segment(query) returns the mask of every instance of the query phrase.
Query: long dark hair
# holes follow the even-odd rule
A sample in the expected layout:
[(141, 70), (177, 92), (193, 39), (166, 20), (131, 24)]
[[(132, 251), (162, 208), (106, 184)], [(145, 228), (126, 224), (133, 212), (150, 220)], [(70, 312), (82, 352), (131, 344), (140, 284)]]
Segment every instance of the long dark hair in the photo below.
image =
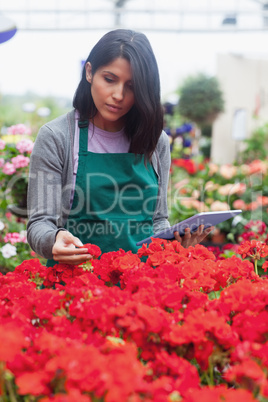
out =
[[(101, 67), (113, 62), (116, 58), (120, 57), (124, 58), (130, 62), (132, 73), (133, 88), (135, 99), (135, 103), (126, 116), (125, 132), (130, 140), (130, 152), (137, 154), (144, 154), (146, 160), (150, 159), (155, 149), (163, 127), (163, 111), (160, 99), (160, 81), (157, 63), (150, 43), (144, 34), (124, 29), (118, 29), (106, 33), (97, 43), (91, 51), (85, 63), (90, 62), (92, 67), (92, 76)], [(78, 110), (80, 114), (80, 118), (84, 120), (94, 118), (97, 112), (91, 93), (91, 84), (87, 81), (85, 67), (82, 73), (82, 77), (74, 96), (73, 103), (74, 108)]]

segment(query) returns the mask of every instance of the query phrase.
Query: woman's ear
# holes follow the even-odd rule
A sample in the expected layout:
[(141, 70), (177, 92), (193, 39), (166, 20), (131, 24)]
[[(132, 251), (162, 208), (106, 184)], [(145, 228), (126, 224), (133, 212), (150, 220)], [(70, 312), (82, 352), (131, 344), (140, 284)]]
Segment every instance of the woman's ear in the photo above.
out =
[(85, 66), (86, 72), (86, 77), (87, 81), (91, 84), (92, 80), (92, 67), (90, 62), (87, 62)]

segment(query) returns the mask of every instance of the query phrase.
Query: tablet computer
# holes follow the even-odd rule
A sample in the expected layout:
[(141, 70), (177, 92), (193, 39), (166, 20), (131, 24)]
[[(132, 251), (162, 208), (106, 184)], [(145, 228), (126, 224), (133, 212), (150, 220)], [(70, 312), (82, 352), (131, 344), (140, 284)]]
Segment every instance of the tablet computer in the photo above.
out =
[(160, 238), (168, 240), (174, 239), (174, 232), (178, 231), (181, 237), (184, 235), (184, 230), (189, 227), (191, 231), (191, 233), (195, 232), (200, 225), (204, 225), (204, 229), (218, 224), (229, 219), (233, 218), (238, 214), (242, 213), (242, 210), (228, 210), (230, 211), (225, 211), (207, 212), (199, 213), (189, 218), (170, 227), (165, 229), (165, 230), (144, 239), (136, 243), (137, 246), (141, 246), (142, 244), (147, 243), (147, 244), (151, 243), (151, 237), (156, 238)]

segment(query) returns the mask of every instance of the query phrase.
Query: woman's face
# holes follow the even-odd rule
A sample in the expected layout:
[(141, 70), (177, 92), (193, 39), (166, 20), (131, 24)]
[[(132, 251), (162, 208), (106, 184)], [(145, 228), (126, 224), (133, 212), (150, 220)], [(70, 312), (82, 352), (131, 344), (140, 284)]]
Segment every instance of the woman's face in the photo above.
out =
[(91, 63), (86, 63), (86, 78), (89, 83), (91, 83), (91, 91), (94, 102), (98, 112), (94, 118), (94, 124), (98, 127), (104, 130), (114, 132), (118, 131), (123, 128), (125, 120), (125, 116), (132, 107), (135, 101), (132, 84), (132, 73), (130, 64), (125, 58), (118, 58), (109, 64), (101, 67), (92, 75)]

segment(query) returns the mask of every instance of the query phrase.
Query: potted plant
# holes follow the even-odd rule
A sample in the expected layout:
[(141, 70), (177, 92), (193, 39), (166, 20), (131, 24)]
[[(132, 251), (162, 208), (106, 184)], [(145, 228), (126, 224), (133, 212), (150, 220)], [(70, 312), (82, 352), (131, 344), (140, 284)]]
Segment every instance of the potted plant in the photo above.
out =
[(186, 79), (178, 90), (179, 96), (178, 111), (182, 118), (187, 119), (187, 120), (196, 124), (198, 128), (197, 133), (199, 132), (199, 136), (203, 135), (202, 140), (199, 146), (204, 147), (205, 151), (205, 155), (208, 159), (210, 156), (211, 138), (211, 125), (218, 116), (224, 109), (224, 103), (223, 94), (218, 81), (216, 77), (211, 77), (204, 74), (198, 74), (195, 76), (191, 76)]
[(0, 208), (9, 210), (19, 216), (27, 216), (27, 195), (28, 173), (31, 152), (34, 144), (30, 136), (31, 133), (29, 128), (22, 124), (18, 124), (8, 128), (7, 133), (4, 137), (0, 138), (0, 183), (2, 191), (2, 199), (0, 202)]

